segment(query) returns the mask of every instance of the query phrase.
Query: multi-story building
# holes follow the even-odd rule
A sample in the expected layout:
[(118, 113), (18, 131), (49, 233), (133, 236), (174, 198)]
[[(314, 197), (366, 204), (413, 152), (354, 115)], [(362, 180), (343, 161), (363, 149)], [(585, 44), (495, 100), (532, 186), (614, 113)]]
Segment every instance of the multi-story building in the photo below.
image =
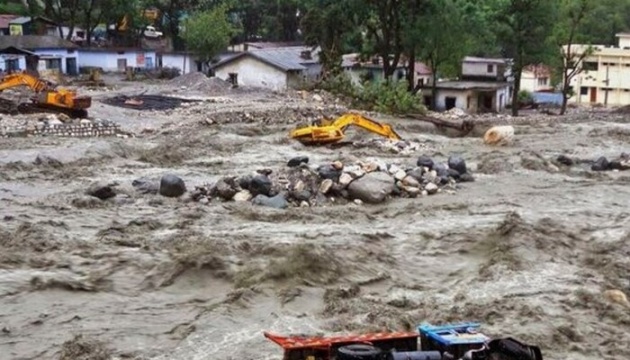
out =
[[(585, 58), (576, 65), (581, 71), (571, 79), (570, 84), (574, 94), (568, 101), (572, 102), (586, 104), (621, 105), (630, 105), (630, 33), (617, 33), (618, 46), (593, 45), (593, 53)], [(588, 45), (572, 45), (571, 52), (575, 54), (580, 54), (587, 49)], [(567, 52), (567, 45), (562, 49)]]

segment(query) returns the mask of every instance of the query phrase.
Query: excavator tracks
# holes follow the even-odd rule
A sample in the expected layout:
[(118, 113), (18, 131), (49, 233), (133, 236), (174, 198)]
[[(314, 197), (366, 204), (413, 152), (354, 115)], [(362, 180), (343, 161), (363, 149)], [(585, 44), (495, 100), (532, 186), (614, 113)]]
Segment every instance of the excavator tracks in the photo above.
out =
[(66, 109), (53, 106), (49, 105), (34, 103), (20, 103), (17, 107), (17, 111), (21, 114), (47, 113), (56, 114), (64, 114), (72, 118), (87, 118), (88, 114), (87, 110), (81, 109)]

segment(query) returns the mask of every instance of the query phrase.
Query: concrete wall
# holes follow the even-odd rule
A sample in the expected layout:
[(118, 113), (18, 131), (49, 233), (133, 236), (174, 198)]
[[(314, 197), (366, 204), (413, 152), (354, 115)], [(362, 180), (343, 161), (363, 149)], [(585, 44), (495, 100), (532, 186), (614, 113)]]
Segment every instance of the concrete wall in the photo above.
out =
[[(47, 70), (45, 58), (53, 58), (61, 60), (61, 71), (64, 75), (69, 73), (67, 66), (67, 58), (76, 58), (76, 64), (80, 64), (80, 54), (78, 50), (70, 49), (37, 49), (32, 51), (40, 57), (40, 62), (39, 60), (38, 70)], [(78, 65), (74, 70), (74, 74), (75, 73), (78, 73)], [(70, 71), (71, 74), (73, 71)]]
[[(473, 92), (469, 90), (466, 91), (462, 90), (458, 90), (438, 89), (436, 103), (437, 110), (442, 111), (446, 110), (446, 97), (456, 97), (456, 102), (455, 107), (467, 111), (469, 110), (468, 103), (468, 97), (472, 97)], [(426, 90), (422, 95), (431, 96), (430, 90)], [(476, 106), (470, 110), (476, 111)], [(471, 99), (471, 107), (473, 102)]]
[[(490, 76), (495, 77), (499, 74), (498, 72), (499, 64), (492, 63), (470, 62), (464, 62), (462, 65), (462, 75), (479, 76)], [(492, 65), (492, 71), (488, 73), (488, 65)]]
[(7, 70), (7, 66), (6, 61), (10, 59), (17, 59), (18, 61), (18, 65), (20, 70), (25, 70), (26, 68), (26, 60), (25, 56), (19, 55), (1, 55), (0, 53), (0, 71), (5, 71)]
[(630, 36), (624, 35), (618, 37), (618, 46), (621, 48), (630, 47)]
[(548, 77), (546, 77), (546, 84), (541, 84), (540, 81), (541, 77), (536, 77), (534, 73), (530, 71), (523, 71), (522, 74), (520, 85), (521, 90), (526, 90), (530, 92), (545, 91), (552, 90), (553, 88), (551, 85), (551, 79)]
[[(442, 111), (446, 110), (446, 101), (447, 97), (453, 97), (457, 100), (454, 106), (469, 113), (476, 113), (479, 109), (479, 99), (483, 94), (474, 90), (461, 90), (439, 89), (438, 90), (436, 105), (438, 111)], [(499, 112), (504, 110), (509, 100), (509, 87), (496, 90), (493, 94), (493, 110)], [(430, 90), (425, 90), (422, 95), (425, 96), (431, 96)]]
[(288, 85), (288, 78), (286, 73), (276, 68), (249, 56), (245, 56), (225, 64), (215, 69), (215, 76), (224, 80), (229, 80), (229, 73), (237, 73), (238, 85), (254, 87), (260, 87), (278, 91), (286, 90)]
[(176, 54), (161, 54), (161, 66), (164, 67), (177, 68), (181, 70), (181, 74), (185, 74), (197, 71), (197, 65), (195, 59), (192, 55)]
[[(129, 67), (146, 68), (155, 68), (156, 55), (155, 51), (146, 51), (128, 50), (119, 52), (111, 51), (92, 51), (88, 49), (80, 49), (79, 67), (99, 67), (106, 71), (116, 72), (125, 70), (119, 68), (118, 63), (119, 60), (125, 60), (125, 66)], [(144, 56), (144, 60), (138, 57), (139, 54)]]

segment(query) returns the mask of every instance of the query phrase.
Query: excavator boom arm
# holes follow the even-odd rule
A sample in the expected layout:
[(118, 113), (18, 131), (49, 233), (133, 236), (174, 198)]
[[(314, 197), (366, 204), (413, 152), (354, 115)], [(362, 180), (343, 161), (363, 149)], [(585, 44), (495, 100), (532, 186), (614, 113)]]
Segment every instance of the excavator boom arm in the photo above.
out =
[(15, 74), (10, 74), (4, 77), (0, 81), (0, 91), (11, 88), (21, 86), (27, 86), (37, 93), (47, 90), (49, 90), (48, 84), (44, 81), (25, 73), (19, 73)]
[(359, 114), (350, 113), (352, 114), (346, 114), (337, 119), (332, 125), (338, 128), (342, 129), (350, 125), (354, 125), (362, 128), (366, 130), (389, 138), (395, 140), (401, 140), (401, 138), (390, 125), (380, 123), (365, 117)]

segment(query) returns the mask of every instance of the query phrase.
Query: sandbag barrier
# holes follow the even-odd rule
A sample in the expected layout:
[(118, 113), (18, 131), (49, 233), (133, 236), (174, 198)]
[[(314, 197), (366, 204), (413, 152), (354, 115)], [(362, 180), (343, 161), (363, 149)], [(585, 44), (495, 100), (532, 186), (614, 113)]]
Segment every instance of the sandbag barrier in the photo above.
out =
[(110, 137), (114, 136), (123, 138), (134, 137), (131, 133), (121, 130), (120, 125), (111, 123), (103, 124), (83, 123), (85, 124), (65, 124), (43, 125), (39, 125), (8, 129), (0, 129), (0, 137), (6, 138), (13, 137), (55, 136), (64, 137)]

